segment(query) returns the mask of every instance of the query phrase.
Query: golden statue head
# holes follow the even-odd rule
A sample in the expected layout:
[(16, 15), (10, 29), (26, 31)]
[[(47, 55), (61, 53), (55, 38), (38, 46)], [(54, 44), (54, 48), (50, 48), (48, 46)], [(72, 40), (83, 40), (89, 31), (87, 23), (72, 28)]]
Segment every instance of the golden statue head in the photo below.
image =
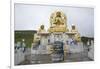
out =
[(41, 25), (38, 31), (38, 33), (41, 33), (46, 32), (45, 27), (44, 25)]
[(72, 30), (75, 30), (76, 28), (76, 26), (74, 25), (72, 25)]
[(56, 12), (56, 17), (61, 17), (61, 12), (59, 11)]
[(40, 28), (42, 30), (44, 30), (44, 25), (41, 25)]

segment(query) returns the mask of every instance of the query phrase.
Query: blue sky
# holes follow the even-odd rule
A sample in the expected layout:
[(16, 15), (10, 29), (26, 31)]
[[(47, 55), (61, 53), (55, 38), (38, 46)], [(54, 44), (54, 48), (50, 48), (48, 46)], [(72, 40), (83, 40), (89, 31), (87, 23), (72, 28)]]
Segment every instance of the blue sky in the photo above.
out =
[(72, 24), (75, 24), (77, 28), (81, 35), (81, 36), (85, 36), (92, 37), (94, 36), (94, 10), (93, 8), (89, 8), (83, 7), (84, 8), (80, 7), (76, 7), (60, 6), (50, 6), (40, 5), (36, 5), (20, 4), (15, 4), (15, 14), (14, 12), (15, 16), (14, 15), (15, 19), (14, 17), (15, 21), (15, 30), (38, 30), (40, 26), (40, 25), (44, 24), (46, 29), (47, 30), (50, 26), (50, 22), (49, 20), (51, 13), (57, 10), (59, 10), (63, 12), (67, 17), (67, 25), (70, 30)]

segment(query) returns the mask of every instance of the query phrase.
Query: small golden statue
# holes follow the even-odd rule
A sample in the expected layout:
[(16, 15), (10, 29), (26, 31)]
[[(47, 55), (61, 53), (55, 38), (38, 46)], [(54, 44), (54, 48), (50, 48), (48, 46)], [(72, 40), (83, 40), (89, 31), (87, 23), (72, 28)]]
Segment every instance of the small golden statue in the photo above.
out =
[(79, 42), (80, 41), (81, 41), (80, 33), (78, 31), (75, 25), (73, 23), (71, 31), (72, 33), (76, 33), (74, 39), (75, 37), (75, 40)]
[(44, 25), (41, 25), (38, 31), (38, 33), (42, 33), (46, 32)]
[(71, 32), (76, 32), (77, 34), (78, 31), (75, 25), (73, 23), (71, 27)]

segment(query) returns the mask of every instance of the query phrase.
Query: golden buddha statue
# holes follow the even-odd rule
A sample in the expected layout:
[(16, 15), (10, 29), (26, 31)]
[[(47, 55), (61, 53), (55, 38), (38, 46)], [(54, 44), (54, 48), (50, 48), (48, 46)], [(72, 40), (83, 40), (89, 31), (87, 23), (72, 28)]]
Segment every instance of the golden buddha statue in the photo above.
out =
[(71, 27), (71, 31), (72, 33), (76, 32), (77, 34), (78, 31), (75, 25), (73, 23)]
[(72, 33), (76, 33), (74, 39), (75, 37), (75, 40), (79, 42), (80, 40), (81, 42), (80, 34), (77, 29), (75, 25), (73, 23), (71, 31)]
[(54, 19), (54, 23), (52, 24), (55, 24), (59, 26), (59, 25), (63, 25), (63, 23), (64, 25), (63, 20), (61, 16), (61, 12), (57, 11), (59, 12), (56, 12), (56, 17)]
[(42, 33), (46, 32), (44, 25), (41, 25), (38, 31), (38, 33)]
[(49, 30), (47, 31), (52, 32), (66, 32), (67, 30), (66, 26), (67, 28), (66, 23), (66, 18), (65, 14), (60, 11), (55, 11), (57, 12), (52, 13), (50, 19), (50, 21), (51, 25)]

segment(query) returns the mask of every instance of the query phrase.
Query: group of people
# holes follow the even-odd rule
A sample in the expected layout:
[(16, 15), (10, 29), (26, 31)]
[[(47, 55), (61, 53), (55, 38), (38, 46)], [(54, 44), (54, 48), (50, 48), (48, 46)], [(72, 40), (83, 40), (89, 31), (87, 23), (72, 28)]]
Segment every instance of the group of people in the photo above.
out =
[(15, 49), (15, 53), (17, 53), (18, 50), (22, 51), (24, 53), (26, 49), (26, 44), (23, 42), (18, 42), (15, 44), (15, 48), (13, 49)]

